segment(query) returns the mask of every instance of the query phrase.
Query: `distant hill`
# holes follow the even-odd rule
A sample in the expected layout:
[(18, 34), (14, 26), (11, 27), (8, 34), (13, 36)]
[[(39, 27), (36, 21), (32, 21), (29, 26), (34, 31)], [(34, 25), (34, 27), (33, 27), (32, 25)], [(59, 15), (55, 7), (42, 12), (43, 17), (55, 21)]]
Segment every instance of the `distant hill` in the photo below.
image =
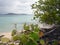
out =
[(9, 14), (4, 14), (7, 15), (18, 15), (15, 13), (7, 13)]
[(29, 14), (20, 14), (12, 13), (8, 13), (4, 15), (31, 15)]

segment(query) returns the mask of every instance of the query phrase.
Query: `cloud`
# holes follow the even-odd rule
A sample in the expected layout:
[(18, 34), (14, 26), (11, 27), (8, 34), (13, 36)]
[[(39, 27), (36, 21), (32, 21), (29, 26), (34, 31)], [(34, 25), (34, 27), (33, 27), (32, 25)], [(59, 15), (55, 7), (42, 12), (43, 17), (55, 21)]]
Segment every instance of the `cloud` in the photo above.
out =
[(0, 0), (0, 13), (32, 13), (31, 6), (36, 0)]

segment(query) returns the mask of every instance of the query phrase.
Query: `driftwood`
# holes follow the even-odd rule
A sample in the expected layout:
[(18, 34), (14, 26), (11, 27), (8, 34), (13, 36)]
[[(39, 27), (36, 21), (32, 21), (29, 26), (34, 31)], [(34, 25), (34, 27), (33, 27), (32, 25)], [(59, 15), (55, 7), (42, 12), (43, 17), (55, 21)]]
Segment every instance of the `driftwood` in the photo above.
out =
[(56, 28), (55, 28), (50, 31), (45, 33), (44, 35), (46, 35), (54, 31), (55, 31)]
[(0, 38), (4, 36), (5, 35), (1, 35)]

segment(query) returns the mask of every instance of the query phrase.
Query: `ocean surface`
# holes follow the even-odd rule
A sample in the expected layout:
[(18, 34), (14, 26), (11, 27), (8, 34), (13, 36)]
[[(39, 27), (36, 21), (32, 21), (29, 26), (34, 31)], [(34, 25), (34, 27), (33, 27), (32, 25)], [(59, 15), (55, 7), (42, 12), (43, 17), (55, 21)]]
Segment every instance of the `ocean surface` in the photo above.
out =
[(15, 24), (17, 24), (17, 30), (20, 30), (18, 31), (23, 30), (23, 24), (25, 23), (29, 24), (34, 23), (36, 23), (35, 19), (34, 21), (33, 18), (34, 15), (0, 15), (0, 32), (11, 32), (15, 27), (14, 23)]

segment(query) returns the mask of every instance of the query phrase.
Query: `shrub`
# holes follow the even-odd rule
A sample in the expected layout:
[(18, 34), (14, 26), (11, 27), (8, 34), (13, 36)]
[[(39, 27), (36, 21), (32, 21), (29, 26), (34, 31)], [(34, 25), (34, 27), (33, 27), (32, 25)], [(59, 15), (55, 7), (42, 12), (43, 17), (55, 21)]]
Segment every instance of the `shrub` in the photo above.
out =
[(1, 38), (1, 41), (6, 43), (10, 41), (9, 38), (3, 37), (5, 38)]
[(15, 29), (13, 30), (11, 35), (13, 36), (16, 35), (17, 31)]

